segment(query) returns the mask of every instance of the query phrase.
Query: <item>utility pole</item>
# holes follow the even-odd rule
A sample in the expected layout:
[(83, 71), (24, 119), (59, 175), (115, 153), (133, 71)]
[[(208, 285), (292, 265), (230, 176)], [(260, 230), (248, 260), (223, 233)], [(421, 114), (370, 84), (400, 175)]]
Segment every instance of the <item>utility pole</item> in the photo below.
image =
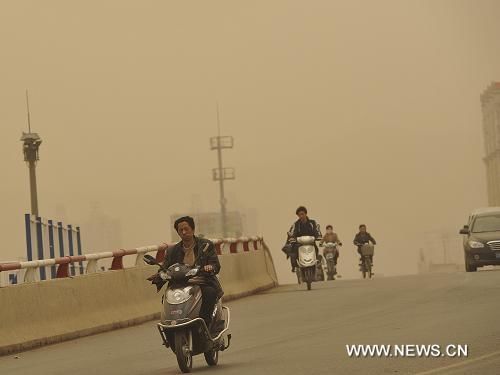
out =
[(235, 180), (235, 172), (234, 168), (224, 168), (222, 158), (222, 149), (232, 149), (234, 145), (234, 141), (232, 136), (220, 136), (220, 127), (219, 108), (217, 103), (217, 114), (218, 136), (210, 138), (211, 150), (217, 150), (218, 158), (218, 168), (212, 169), (212, 174), (213, 180), (219, 182), (221, 214), (221, 218), (222, 234), (225, 239), (227, 236), (227, 212), (226, 205), (227, 201), (225, 197), (224, 188), (224, 180)]
[(38, 134), (31, 132), (30, 113), (28, 93), (26, 89), (27, 118), (28, 122), (28, 133), (23, 132), (21, 139), (20, 139), (23, 143), (24, 160), (28, 163), (30, 184), (31, 208), (31, 214), (39, 217), (37, 192), (36, 173), (36, 164), (39, 159), (39, 146), (41, 145), (42, 141)]
[(444, 234), (442, 235), (443, 247), (443, 254), (444, 264), (447, 264), (447, 244), (448, 236)]

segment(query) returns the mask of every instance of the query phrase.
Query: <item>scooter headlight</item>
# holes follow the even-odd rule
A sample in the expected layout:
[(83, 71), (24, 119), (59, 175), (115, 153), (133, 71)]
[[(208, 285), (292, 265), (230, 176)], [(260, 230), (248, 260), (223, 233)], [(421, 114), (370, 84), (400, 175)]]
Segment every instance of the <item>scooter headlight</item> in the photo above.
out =
[(161, 271), (160, 274), (160, 278), (163, 280), (170, 280), (171, 278), (171, 277), (167, 272), (163, 271)]
[(314, 244), (315, 240), (316, 239), (312, 236), (302, 236), (297, 238), (297, 242), (304, 245)]
[(198, 272), (198, 268), (194, 268), (192, 269), (186, 273), (186, 277), (188, 277), (195, 276)]
[(170, 304), (180, 304), (186, 302), (191, 296), (191, 295), (190, 291), (192, 287), (185, 287), (187, 288), (179, 289), (171, 289), (167, 290), (167, 302)]

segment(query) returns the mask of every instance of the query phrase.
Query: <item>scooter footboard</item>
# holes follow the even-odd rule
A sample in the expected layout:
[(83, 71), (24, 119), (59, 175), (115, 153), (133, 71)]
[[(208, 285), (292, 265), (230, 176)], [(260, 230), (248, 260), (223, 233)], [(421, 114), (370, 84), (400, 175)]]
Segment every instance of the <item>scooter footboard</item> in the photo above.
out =
[(222, 306), (223, 315), (224, 319), (225, 325), (224, 329), (213, 339), (219, 346), (219, 351), (223, 351), (229, 348), (230, 346), (232, 336), (229, 332), (230, 322), (230, 310), (227, 306)]

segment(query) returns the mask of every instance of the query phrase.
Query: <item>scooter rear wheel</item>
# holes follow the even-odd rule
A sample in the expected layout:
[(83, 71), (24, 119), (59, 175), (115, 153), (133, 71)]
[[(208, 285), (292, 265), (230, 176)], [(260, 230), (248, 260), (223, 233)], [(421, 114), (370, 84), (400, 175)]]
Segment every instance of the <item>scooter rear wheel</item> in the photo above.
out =
[(180, 331), (175, 333), (175, 351), (179, 368), (183, 373), (187, 373), (191, 372), (192, 365), (193, 361), (192, 360), (192, 354), (189, 350), (187, 336), (186, 332)]

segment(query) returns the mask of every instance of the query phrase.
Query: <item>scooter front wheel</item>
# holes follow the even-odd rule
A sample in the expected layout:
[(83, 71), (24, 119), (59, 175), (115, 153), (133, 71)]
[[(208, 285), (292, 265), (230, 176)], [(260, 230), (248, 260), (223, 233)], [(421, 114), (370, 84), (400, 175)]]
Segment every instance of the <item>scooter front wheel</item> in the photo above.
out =
[(296, 269), (296, 274), (299, 286), (302, 282), (302, 275), (301, 270), (298, 266)]
[(307, 290), (311, 290), (311, 286), (314, 274), (313, 275), (313, 270), (310, 268), (308, 268), (304, 270), (304, 277), (307, 284)]
[(218, 350), (212, 350), (208, 352), (206, 352), (204, 353), (205, 359), (208, 365), (211, 366), (216, 366), (218, 363)]
[(187, 337), (187, 333), (184, 331), (180, 331), (175, 333), (175, 349), (178, 365), (180, 369), (183, 373), (187, 373), (191, 372), (192, 364), (192, 354), (189, 349), (189, 346)]

